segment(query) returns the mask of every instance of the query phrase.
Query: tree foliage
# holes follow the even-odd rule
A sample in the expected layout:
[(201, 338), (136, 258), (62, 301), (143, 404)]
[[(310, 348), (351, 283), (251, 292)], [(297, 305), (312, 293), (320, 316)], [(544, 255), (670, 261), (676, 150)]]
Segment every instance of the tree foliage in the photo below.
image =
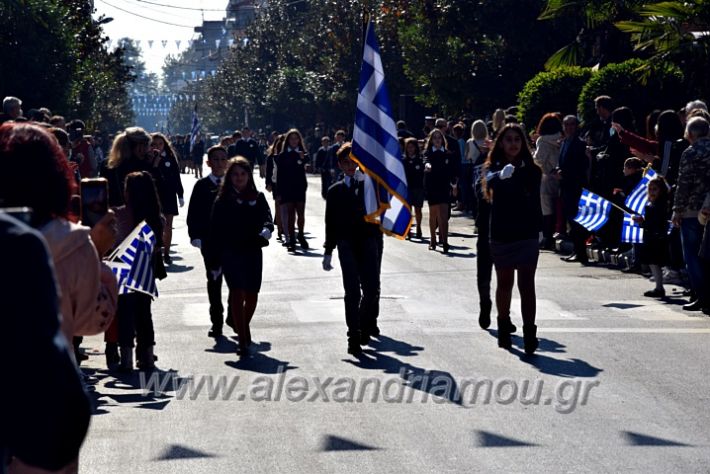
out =
[(71, 118), (82, 118), (91, 127), (114, 130), (130, 123), (132, 117), (125, 86), (132, 79), (121, 50), (110, 52), (107, 48), (101, 25), (103, 18), (96, 20), (92, 19), (93, 3), (89, 0), (7, 0), (0, 3), (0, 71), (0, 95), (14, 95), (24, 100), (24, 109), (45, 107)]

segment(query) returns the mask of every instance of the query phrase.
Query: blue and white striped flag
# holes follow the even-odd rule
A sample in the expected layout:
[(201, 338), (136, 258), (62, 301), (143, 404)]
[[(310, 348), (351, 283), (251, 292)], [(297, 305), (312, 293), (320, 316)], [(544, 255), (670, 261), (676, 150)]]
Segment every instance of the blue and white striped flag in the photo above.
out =
[(648, 183), (659, 175), (651, 168), (649, 168), (645, 171), (644, 175), (639, 183), (625, 200), (625, 205), (632, 211), (637, 214), (641, 215), (645, 215), (645, 208), (648, 201)]
[(637, 223), (633, 219), (633, 215), (625, 213), (624, 218), (622, 229), (622, 242), (627, 243), (631, 243), (638, 244), (643, 243), (643, 228)]
[(126, 294), (130, 290), (147, 294), (158, 298), (158, 292), (153, 271), (153, 262), (152, 257), (156, 242), (155, 236), (149, 225), (143, 220), (111, 255), (108, 259), (119, 284), (119, 294)]
[(194, 111), (193, 109), (192, 125), (190, 139), (190, 151), (192, 152), (193, 149), (197, 140), (197, 137), (201, 129), (201, 125), (197, 115), (197, 109), (196, 105)]
[(595, 231), (601, 228), (608, 220), (611, 207), (611, 203), (602, 197), (583, 188), (578, 207), (578, 213), (574, 220), (581, 225), (590, 231)]
[(384, 73), (373, 23), (369, 22), (367, 29), (361, 71), (351, 158), (358, 163), (361, 169), (366, 175), (364, 187), (366, 200), (367, 221), (379, 224), (382, 231), (387, 234), (402, 238), (406, 236), (411, 225), (411, 209), (408, 203), (407, 182), (399, 145), (395, 123), (386, 86)]

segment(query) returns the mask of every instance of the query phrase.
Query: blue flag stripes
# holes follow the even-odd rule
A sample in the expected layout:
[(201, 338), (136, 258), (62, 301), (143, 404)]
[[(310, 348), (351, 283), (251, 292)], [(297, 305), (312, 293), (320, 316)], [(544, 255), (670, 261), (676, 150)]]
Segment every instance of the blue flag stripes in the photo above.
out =
[(641, 215), (645, 215), (645, 208), (648, 201), (648, 193), (647, 191), (649, 182), (658, 176), (656, 172), (652, 168), (648, 168), (645, 172), (640, 182), (626, 199), (625, 204), (630, 210), (637, 214)]
[(153, 272), (153, 253), (156, 242), (155, 236), (149, 225), (144, 220), (134, 230), (109, 257), (109, 265), (116, 276), (119, 286), (119, 294), (125, 294), (133, 291), (148, 294), (155, 297), (159, 296)]
[(624, 218), (622, 228), (622, 242), (627, 243), (631, 243), (638, 244), (643, 243), (643, 229), (638, 223), (633, 220), (633, 215), (624, 212)]
[(602, 197), (583, 188), (578, 207), (578, 213), (574, 220), (581, 225), (590, 231), (595, 231), (601, 228), (608, 220), (611, 207), (611, 203)]
[(361, 70), (351, 157), (366, 175), (365, 185), (367, 221), (379, 224), (382, 231), (387, 234), (402, 238), (406, 236), (411, 225), (411, 209), (408, 203), (407, 182), (392, 111), (386, 86), (382, 63), (373, 23), (369, 22), (366, 34)]
[(193, 149), (197, 140), (197, 137), (200, 131), (201, 127), (197, 114), (197, 108), (196, 105), (193, 111), (192, 125), (190, 139), (190, 151), (192, 152)]

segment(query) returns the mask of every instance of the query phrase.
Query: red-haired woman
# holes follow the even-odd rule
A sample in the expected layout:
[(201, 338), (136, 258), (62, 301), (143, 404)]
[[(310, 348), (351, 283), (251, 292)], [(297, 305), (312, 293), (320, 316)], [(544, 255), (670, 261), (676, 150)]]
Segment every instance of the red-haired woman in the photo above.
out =
[(539, 254), (538, 239), (542, 223), (540, 196), (541, 170), (534, 162), (523, 130), (518, 124), (508, 124), (501, 129), (484, 167), (485, 191), (486, 198), (490, 204), (490, 245), (497, 276), (496, 304), (498, 312), (498, 346), (507, 349), (511, 348), (511, 334), (510, 307), (516, 270), (521, 300), (525, 353), (533, 354), (538, 344), (535, 325), (536, 311), (535, 276)]
[(242, 157), (231, 159), (226, 175), (226, 179), (214, 204), (210, 227), (210, 244), (208, 262), (213, 275), (217, 277), (223, 272), (229, 291), (229, 299), (234, 325), (238, 333), (239, 343), (238, 355), (242, 358), (249, 355), (248, 349), (252, 342), (249, 324), (255, 312), (262, 281), (262, 270), (263, 266), (262, 247), (267, 245), (274, 228), (270, 209), (264, 194), (257, 190), (249, 161)]

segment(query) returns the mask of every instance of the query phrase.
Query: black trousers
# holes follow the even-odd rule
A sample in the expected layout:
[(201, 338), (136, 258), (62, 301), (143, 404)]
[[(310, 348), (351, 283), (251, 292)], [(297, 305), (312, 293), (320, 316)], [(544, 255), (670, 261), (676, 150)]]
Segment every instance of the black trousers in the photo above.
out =
[(357, 340), (362, 332), (367, 332), (376, 325), (379, 311), (380, 281), (380, 274), (382, 237), (372, 237), (359, 241), (338, 241), (338, 256), (341, 267), (344, 290), (345, 313), (349, 339)]
[(119, 340), (120, 347), (134, 347), (134, 336), (135, 340), (136, 352), (142, 352), (148, 347), (155, 345), (155, 337), (151, 310), (152, 300), (152, 296), (142, 293), (135, 292), (123, 295), (119, 295), (117, 309)]
[(476, 225), (478, 228), (478, 234), (476, 246), (477, 250), (477, 284), (480, 302), (491, 301), (491, 286), (493, 263), (490, 247), (490, 204), (484, 200), (478, 202), (478, 213), (476, 221)]
[[(210, 317), (212, 325), (216, 329), (220, 329), (223, 327), (224, 315), (224, 309), (222, 301), (222, 291), (223, 277), (221, 274), (215, 281), (212, 277), (210, 269), (207, 265), (206, 252), (204, 244), (201, 250), (206, 271), (208, 297), (210, 306)], [(232, 314), (228, 311), (228, 315)]]
[(334, 182), (330, 170), (321, 170), (321, 194), (324, 200), (327, 196), (327, 192), (329, 188)]

